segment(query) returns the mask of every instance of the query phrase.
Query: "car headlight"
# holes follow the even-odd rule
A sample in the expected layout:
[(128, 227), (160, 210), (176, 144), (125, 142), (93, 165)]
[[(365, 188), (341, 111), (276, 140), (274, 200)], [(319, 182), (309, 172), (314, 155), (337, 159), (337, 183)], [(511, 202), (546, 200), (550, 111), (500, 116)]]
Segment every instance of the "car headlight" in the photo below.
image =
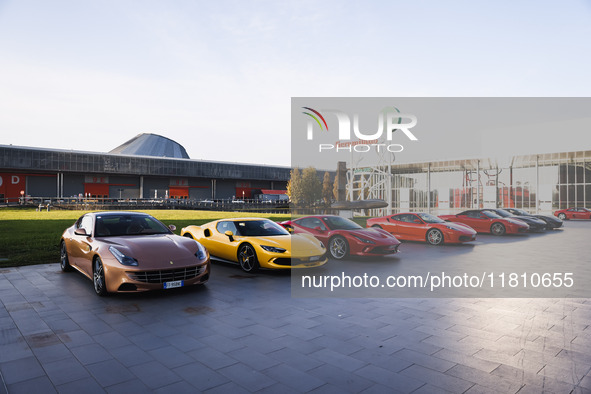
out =
[(128, 266), (138, 266), (138, 261), (135, 259), (124, 254), (116, 248), (113, 246), (109, 246), (109, 250), (117, 260), (120, 264)]
[(356, 235), (353, 235), (353, 237), (364, 243), (369, 244), (375, 244), (375, 242), (371, 240), (360, 237)]
[(287, 250), (285, 249), (271, 246), (261, 245), (261, 248), (265, 250), (266, 251), (274, 253), (283, 253)]
[(199, 260), (205, 260), (207, 257), (207, 251), (203, 245), (202, 245), (198, 242), (196, 242), (198, 246), (198, 249), (195, 255)]

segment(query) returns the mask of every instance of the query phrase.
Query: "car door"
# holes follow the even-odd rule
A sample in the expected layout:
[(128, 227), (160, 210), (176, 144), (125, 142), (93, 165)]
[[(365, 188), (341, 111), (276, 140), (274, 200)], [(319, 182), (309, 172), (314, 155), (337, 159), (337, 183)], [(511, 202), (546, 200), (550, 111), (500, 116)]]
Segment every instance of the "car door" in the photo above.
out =
[(408, 238), (414, 240), (424, 240), (427, 228), (427, 226), (422, 219), (418, 216), (413, 214), (414, 215), (408, 215), (411, 221), (408, 223), (407, 232)]
[(404, 221), (403, 221), (405, 214), (397, 214), (399, 215), (394, 215), (388, 219), (390, 219), (390, 220), (388, 225), (386, 229), (389, 232), (397, 238), (402, 239), (404, 239)]
[[(236, 239), (237, 230), (233, 221), (227, 220), (217, 222), (215, 229), (210, 229), (211, 232), (211, 236), (208, 241), (208, 249), (213, 256), (232, 261), (237, 261), (237, 254), (238, 242)], [(231, 240), (226, 234), (226, 231), (231, 231), (233, 235)]]
[(94, 225), (94, 221), (92, 215), (88, 214), (83, 216), (76, 230), (84, 230), (87, 235), (80, 235), (73, 233), (71, 244), (72, 245), (71, 256), (72, 264), (76, 266), (89, 276), (92, 276), (92, 244)]
[(318, 218), (314, 217), (306, 217), (297, 220), (294, 222), (297, 226), (295, 227), (296, 233), (304, 233), (311, 234), (322, 242), (326, 247), (328, 239), (328, 230), (326, 226), (323, 221)]
[(490, 232), (489, 223), (490, 219), (482, 214), (480, 211), (469, 211), (462, 214), (458, 215), (462, 222), (468, 225), (478, 232)]

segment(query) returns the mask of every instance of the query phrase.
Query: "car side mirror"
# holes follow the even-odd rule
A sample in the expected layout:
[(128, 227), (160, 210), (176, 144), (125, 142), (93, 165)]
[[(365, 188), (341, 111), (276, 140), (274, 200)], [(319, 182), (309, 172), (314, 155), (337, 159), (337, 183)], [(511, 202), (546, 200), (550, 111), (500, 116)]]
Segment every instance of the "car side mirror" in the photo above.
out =
[(89, 234), (87, 234), (85, 229), (83, 228), (79, 228), (74, 231), (74, 232), (76, 235), (83, 236), (89, 236)]
[(318, 227), (315, 227), (315, 230), (319, 232), (324, 232), (324, 231), (320, 226), (316, 226)]
[(228, 236), (230, 242), (233, 242), (234, 240), (233, 235), (234, 235), (232, 231), (229, 230), (224, 232), (225, 235)]
[(168, 226), (169, 229), (174, 232), (176, 230), (176, 226), (172, 224)]
[(419, 224), (421, 224), (421, 220), (419, 219), (414, 219), (414, 221), (412, 222)]

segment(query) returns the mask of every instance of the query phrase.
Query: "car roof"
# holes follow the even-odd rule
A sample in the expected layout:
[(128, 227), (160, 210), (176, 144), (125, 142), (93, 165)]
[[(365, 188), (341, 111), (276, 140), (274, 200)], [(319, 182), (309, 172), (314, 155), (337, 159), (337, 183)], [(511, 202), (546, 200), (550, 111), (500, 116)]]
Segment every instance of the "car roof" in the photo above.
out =
[(123, 215), (142, 216), (152, 216), (152, 215), (145, 213), (141, 212), (125, 211), (101, 211), (99, 212), (93, 212), (89, 213), (95, 216), (118, 216)]

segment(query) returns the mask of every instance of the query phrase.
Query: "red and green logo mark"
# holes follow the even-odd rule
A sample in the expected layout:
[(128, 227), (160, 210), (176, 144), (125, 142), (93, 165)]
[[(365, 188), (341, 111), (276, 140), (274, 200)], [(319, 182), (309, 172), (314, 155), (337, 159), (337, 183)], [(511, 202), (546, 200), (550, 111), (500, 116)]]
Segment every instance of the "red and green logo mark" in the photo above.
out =
[[(309, 107), (301, 107), (304, 109), (309, 111), (311, 112), (301, 112), (304, 114), (309, 116), (315, 120), (319, 126), (321, 130), (325, 130), (328, 131), (328, 128), (327, 123), (323, 116), (317, 111)], [(322, 123), (319, 121), (322, 120)], [(324, 124), (324, 128), (323, 126), (322, 124)]]

